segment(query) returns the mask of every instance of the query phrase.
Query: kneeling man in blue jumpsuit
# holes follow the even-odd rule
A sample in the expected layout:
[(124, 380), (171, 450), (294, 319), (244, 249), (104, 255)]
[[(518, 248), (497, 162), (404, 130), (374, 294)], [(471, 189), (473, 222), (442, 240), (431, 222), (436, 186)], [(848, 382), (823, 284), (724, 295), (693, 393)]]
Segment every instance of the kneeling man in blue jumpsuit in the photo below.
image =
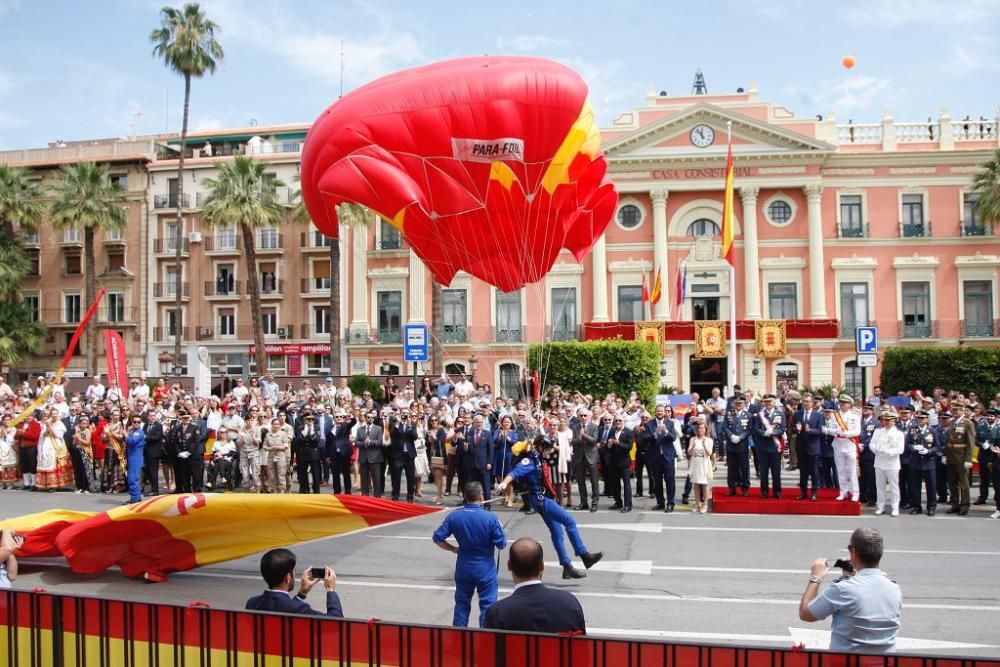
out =
[(539, 436), (534, 439), (533, 445), (511, 469), (511, 473), (502, 480), (499, 486), (500, 494), (514, 480), (518, 480), (527, 489), (531, 506), (543, 519), (549, 530), (562, 567), (564, 579), (577, 579), (585, 577), (586, 573), (574, 568), (563, 543), (563, 526), (565, 528), (576, 555), (580, 557), (587, 570), (602, 559), (603, 552), (589, 553), (580, 535), (574, 518), (553, 500), (555, 495), (548, 478), (548, 469), (543, 459), (545, 450), (553, 449), (553, 443), (543, 436)]
[[(497, 569), (494, 559), (494, 549), (503, 549), (506, 545), (506, 537), (497, 517), (482, 506), (484, 492), (480, 482), (468, 482), (463, 489), (465, 505), (448, 515), (433, 535), (433, 540), (440, 548), (458, 555), (455, 573), (455, 606), (452, 626), (467, 627), (470, 613), (473, 592), (478, 591), (480, 615), (479, 626), (484, 627), (487, 610), (496, 602), (498, 595)], [(452, 534), (457, 538), (458, 547), (446, 541)]]

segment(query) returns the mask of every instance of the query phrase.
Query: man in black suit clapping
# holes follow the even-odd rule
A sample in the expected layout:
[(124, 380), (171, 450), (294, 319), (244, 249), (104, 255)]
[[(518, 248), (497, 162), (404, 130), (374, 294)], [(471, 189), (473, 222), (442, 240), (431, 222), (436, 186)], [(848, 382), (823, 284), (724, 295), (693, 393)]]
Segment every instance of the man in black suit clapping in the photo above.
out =
[(586, 633), (584, 613), (580, 602), (569, 592), (545, 586), (541, 581), (544, 564), (543, 550), (538, 542), (530, 538), (520, 538), (511, 545), (509, 552), (508, 566), (515, 584), (513, 593), (508, 597), (495, 603), (487, 612), (485, 628), (518, 631), (557, 633), (568, 632)]

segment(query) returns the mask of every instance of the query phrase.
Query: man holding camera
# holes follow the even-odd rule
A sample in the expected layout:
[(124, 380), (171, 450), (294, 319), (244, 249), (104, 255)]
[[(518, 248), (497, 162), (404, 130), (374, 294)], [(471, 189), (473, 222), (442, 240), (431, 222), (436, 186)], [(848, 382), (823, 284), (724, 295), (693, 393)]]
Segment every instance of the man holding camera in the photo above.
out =
[(821, 582), (829, 570), (828, 560), (820, 557), (812, 564), (810, 577), (800, 602), (799, 619), (808, 622), (814, 622), (832, 616), (832, 634), (829, 650), (842, 653), (861, 651), (869, 653), (888, 653), (894, 651), (901, 615), (901, 592), (898, 585), (889, 579), (879, 567), (884, 548), (882, 536), (877, 529), (866, 527), (853, 531), (848, 547), (850, 563), (837, 561), (845, 574), (820, 593)]
[(308, 593), (316, 584), (322, 581), (326, 590), (326, 617), (343, 618), (342, 606), (336, 590), (336, 574), (331, 567), (317, 567), (307, 568), (302, 575), (299, 592), (294, 595), (296, 557), (290, 550), (281, 548), (268, 551), (261, 559), (261, 573), (268, 587), (261, 595), (251, 597), (246, 604), (246, 609), (252, 610), (317, 615), (323, 615), (305, 602)]

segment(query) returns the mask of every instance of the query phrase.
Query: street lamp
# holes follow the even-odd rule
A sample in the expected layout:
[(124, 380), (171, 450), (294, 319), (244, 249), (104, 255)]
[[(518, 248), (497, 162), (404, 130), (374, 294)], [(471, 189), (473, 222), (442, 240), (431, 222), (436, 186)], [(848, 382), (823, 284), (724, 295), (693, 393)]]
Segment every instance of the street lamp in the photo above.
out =
[[(166, 351), (159, 353), (157, 357), (159, 365), (159, 369), (161, 377), (165, 377), (170, 375), (173, 365), (173, 355)], [(178, 376), (180, 374), (175, 372)]]
[(228, 367), (228, 361), (226, 357), (219, 357), (216, 362), (218, 367), (221, 378), (220, 391), (220, 399), (224, 397), (226, 392), (226, 386)]

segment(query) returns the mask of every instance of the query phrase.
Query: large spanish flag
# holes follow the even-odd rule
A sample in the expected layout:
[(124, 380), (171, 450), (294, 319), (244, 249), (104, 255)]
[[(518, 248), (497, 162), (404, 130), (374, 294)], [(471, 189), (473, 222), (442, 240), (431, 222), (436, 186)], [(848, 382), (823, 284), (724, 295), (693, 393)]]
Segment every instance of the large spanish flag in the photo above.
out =
[(65, 556), (73, 572), (93, 574), (116, 565), (128, 577), (143, 576), (152, 581), (162, 581), (170, 573), (239, 558), (264, 550), (353, 532), (440, 511), (436, 508), (353, 495), (332, 495), (181, 494), (161, 496), (96, 514), (78, 513), (57, 510), (4, 521), (4, 525), (26, 534), (23, 556)]
[(725, 186), (721, 235), (721, 255), (730, 265), (735, 266), (733, 256), (734, 225), (733, 202), (734, 178), (734, 162), (730, 137), (728, 148), (725, 176)]

